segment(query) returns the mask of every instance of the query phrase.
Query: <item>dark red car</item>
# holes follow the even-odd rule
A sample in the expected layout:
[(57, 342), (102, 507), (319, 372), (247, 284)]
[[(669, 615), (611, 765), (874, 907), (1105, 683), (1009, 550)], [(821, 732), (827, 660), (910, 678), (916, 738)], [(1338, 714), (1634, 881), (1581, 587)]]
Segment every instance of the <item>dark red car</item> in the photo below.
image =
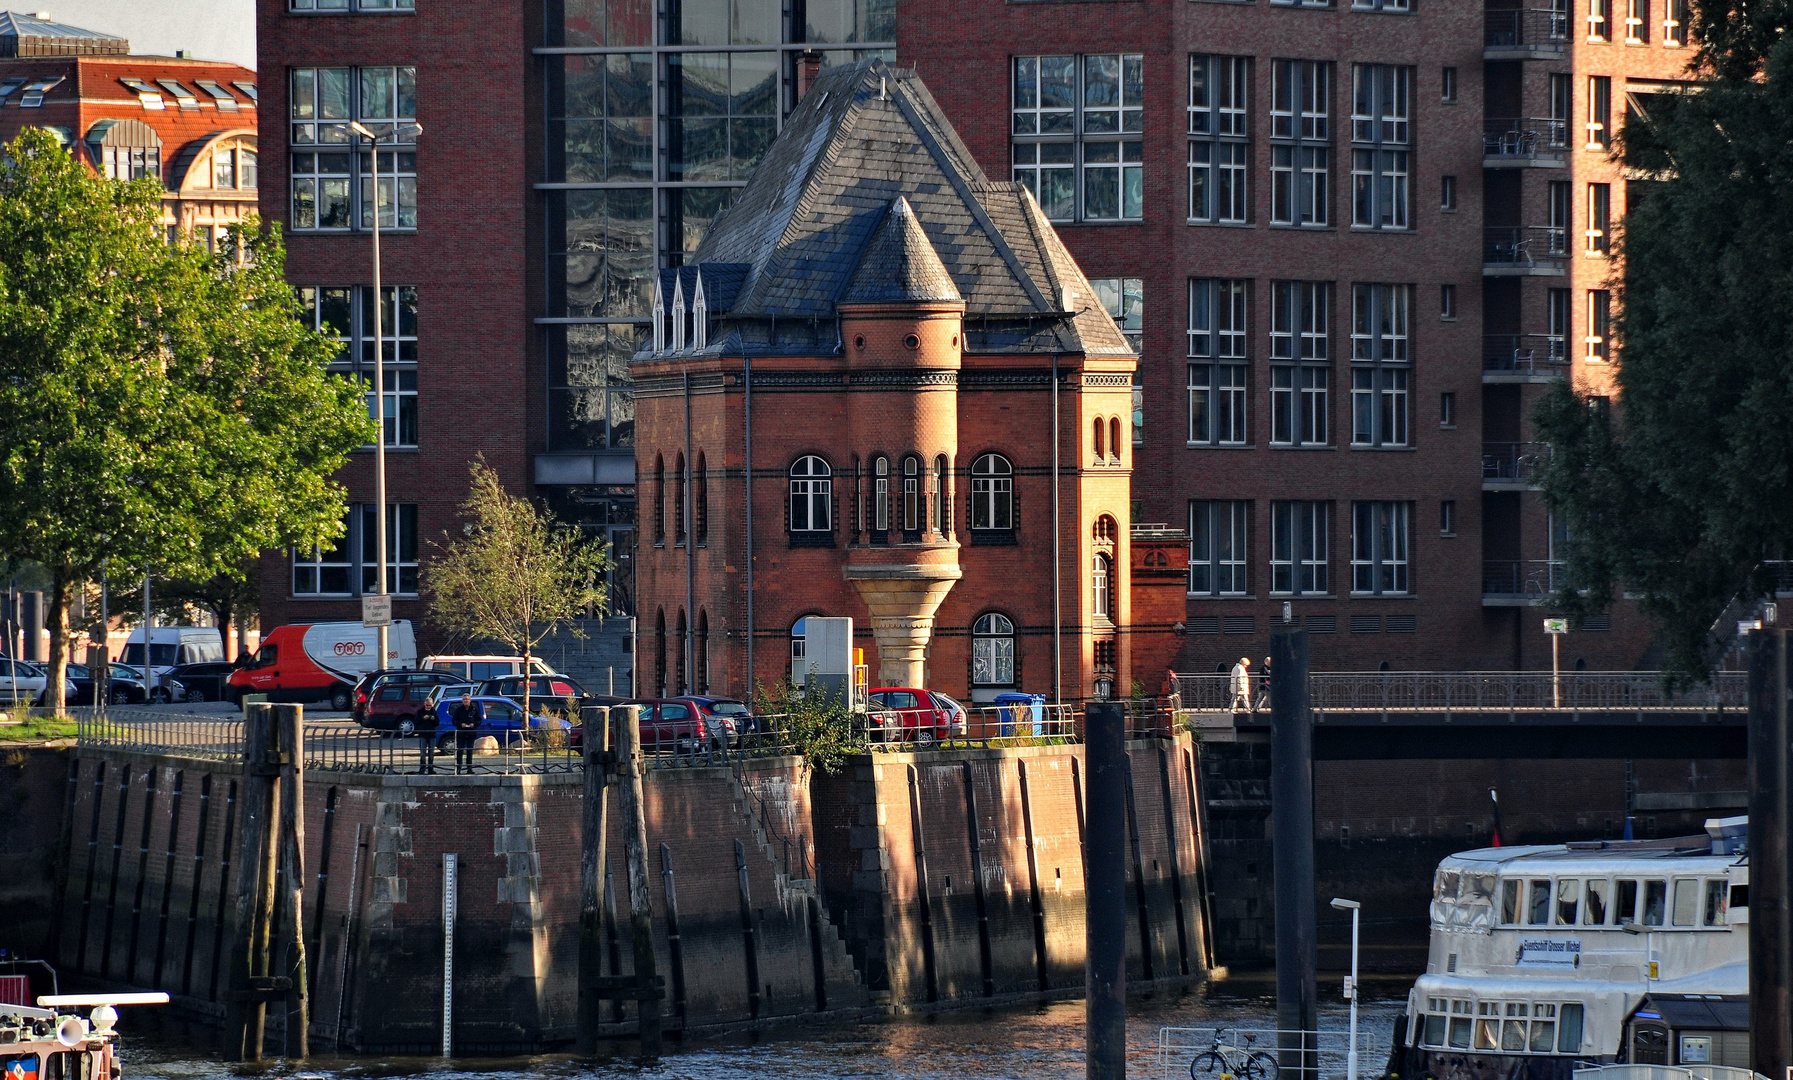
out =
[(449, 672), (407, 669), (389, 669), (371, 673), (358, 682), (352, 694), (352, 716), (363, 727), (409, 735), (419, 728), (429, 730), (434, 727), (434, 715), (427, 701), (431, 689), (438, 685), (461, 682)]
[[(875, 710), (882, 710), (887, 714), (881, 736), (885, 742), (913, 742), (925, 745), (965, 736), (967, 732), (967, 715), (963, 706), (942, 694), (915, 687), (872, 688), (868, 693), (869, 705)], [(888, 716), (895, 713), (895, 724)]]

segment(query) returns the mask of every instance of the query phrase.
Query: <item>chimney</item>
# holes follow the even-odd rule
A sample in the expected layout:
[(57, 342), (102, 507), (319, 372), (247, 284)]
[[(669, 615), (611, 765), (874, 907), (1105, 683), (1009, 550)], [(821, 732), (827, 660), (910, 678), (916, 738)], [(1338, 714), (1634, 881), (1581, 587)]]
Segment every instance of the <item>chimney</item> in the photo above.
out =
[(797, 56), (797, 97), (799, 101), (803, 98), (819, 76), (823, 61), (821, 53), (815, 50), (805, 50)]
[(175, 57), (179, 59), (193, 59), (193, 54), (191, 50), (176, 50)]

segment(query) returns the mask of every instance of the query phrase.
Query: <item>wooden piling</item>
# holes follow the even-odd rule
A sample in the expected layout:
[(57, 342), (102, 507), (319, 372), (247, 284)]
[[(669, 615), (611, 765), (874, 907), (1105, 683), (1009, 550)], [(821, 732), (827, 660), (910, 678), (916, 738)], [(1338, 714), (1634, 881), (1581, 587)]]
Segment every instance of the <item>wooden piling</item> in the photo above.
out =
[(252, 989), (256, 976), (265, 974), (265, 955), (258, 946), (266, 940), (262, 923), (266, 910), (262, 902), (263, 871), (272, 837), (270, 780), (277, 777), (277, 768), (270, 777), (272, 706), (254, 702), (246, 708), (243, 732), (244, 782), (239, 796), (241, 821), (235, 905), (231, 928), (228, 1007), (226, 1033), (235, 1043), (227, 1048), (234, 1061), (261, 1061), (262, 1037), (265, 1021), (265, 1001), (257, 998)]
[(619, 796), (630, 906), (635, 983), (640, 992), (638, 1029), (641, 1055), (645, 1059), (658, 1059), (661, 1047), (661, 1021), (659, 995), (652, 990), (657, 982), (646, 846), (642, 756), (639, 725), (639, 706), (624, 706), (619, 708), (618, 738)]
[(594, 990), (603, 968), (603, 930), (604, 892), (608, 883), (607, 864), (609, 736), (609, 708), (587, 706), (581, 710), (581, 729), (584, 742), (585, 770), (582, 833), (579, 981), (577, 1025), (577, 1050), (583, 1056), (594, 1056), (597, 1051), (602, 999)]
[(280, 840), (282, 932), (287, 934), (291, 960), (284, 977), (290, 980), (284, 1026), (287, 1056), (309, 1058), (309, 985), (303, 921), (304, 786), (303, 705), (275, 705), (274, 716), (279, 732), (279, 756)]

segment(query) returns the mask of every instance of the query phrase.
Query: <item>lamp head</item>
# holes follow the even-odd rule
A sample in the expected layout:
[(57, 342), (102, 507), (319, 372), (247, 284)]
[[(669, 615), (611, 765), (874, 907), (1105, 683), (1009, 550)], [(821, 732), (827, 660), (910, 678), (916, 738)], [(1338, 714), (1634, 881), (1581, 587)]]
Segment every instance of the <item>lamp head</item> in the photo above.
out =
[(1331, 907), (1340, 910), (1358, 910), (1361, 906), (1359, 902), (1341, 898), (1333, 898), (1330, 902)]
[(377, 136), (368, 128), (358, 121), (351, 121), (349, 127), (357, 134), (370, 141), (377, 141)]

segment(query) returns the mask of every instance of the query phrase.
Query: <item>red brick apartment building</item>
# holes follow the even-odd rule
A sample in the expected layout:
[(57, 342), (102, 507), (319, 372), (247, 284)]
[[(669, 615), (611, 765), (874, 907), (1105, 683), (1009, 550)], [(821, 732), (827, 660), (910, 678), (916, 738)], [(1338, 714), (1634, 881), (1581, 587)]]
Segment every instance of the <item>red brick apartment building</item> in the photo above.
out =
[[(394, 368), (387, 375), (390, 560), (400, 617), (418, 618), (416, 559), (453, 524), (469, 457), (482, 453), (508, 480), (616, 543), (620, 609), (653, 618), (635, 599), (636, 476), (681, 447), (638, 445), (631, 355), (649, 339), (656, 272), (682, 266), (789, 119), (815, 64), (897, 56), (920, 74), (986, 174), (1025, 180), (1094, 288), (1138, 349), (1129, 512), (1116, 528), (1184, 546), (1158, 580), (1180, 574), (1186, 595), (1164, 615), (1184, 631), (1179, 670), (1203, 670), (1266, 651), (1266, 633), (1286, 608), (1312, 632), (1319, 668), (1533, 669), (1549, 662), (1539, 616), (1563, 548), (1533, 486), (1528, 408), (1554, 379), (1605, 385), (1609, 261), (1600, 250), (1633, 190), (1607, 152), (1622, 117), (1686, 78), (1685, 0), (1546, 0), (1544, 9), (1487, 9), (1414, 0), (1105, 0), (937, 5), (930, 0), (560, 0), (508, 8), (439, 6), (427, 0), (257, 0), (261, 59), (277, 124), (262, 172), (262, 214), (289, 227), (292, 274), (320, 324), (345, 338), (345, 371), (371, 365), (367, 153), (346, 124), (424, 125), (417, 142), (381, 151), (393, 193), (384, 245)], [(351, 617), (374, 576), (371, 453), (351, 463), (349, 536), (337, 549), (267, 558), (264, 619)], [(1563, 663), (1601, 669), (1647, 665), (1648, 632), (1624, 605), (1569, 635)], [(1064, 604), (1092, 590), (1083, 579), (1063, 586)], [(756, 616), (755, 634), (788, 635)]]
[(14, 12), (0, 12), (0, 140), (12, 140), (24, 126), (49, 128), (94, 171), (116, 178), (156, 177), (165, 186), (163, 225), (172, 234), (192, 235), (213, 243), (228, 226), (255, 212), (257, 197), (257, 87), (255, 71), (234, 64), (177, 57), (132, 55), (126, 39)]
[[(1134, 490), (1135, 517), (1191, 530), (1184, 670), (1211, 670), (1247, 651), (1256, 657), (1285, 604), (1311, 630), (1315, 666), (1343, 670), (1536, 668), (1550, 663), (1537, 602), (1551, 586), (1563, 544), (1531, 482), (1530, 407), (1552, 381), (1609, 386), (1610, 234), (1635, 190), (1608, 154), (1622, 119), (1687, 79), (1686, 0), (1549, 0), (1529, 8), (1386, 0), (1119, 0), (958, 4), (904, 0), (898, 56), (924, 77), (981, 165), (1028, 181), (1086, 274), (1118, 301), (1117, 313), (1141, 328)], [(1563, 664), (1624, 670), (1647, 662), (1648, 631), (1624, 604), (1568, 636)]]

